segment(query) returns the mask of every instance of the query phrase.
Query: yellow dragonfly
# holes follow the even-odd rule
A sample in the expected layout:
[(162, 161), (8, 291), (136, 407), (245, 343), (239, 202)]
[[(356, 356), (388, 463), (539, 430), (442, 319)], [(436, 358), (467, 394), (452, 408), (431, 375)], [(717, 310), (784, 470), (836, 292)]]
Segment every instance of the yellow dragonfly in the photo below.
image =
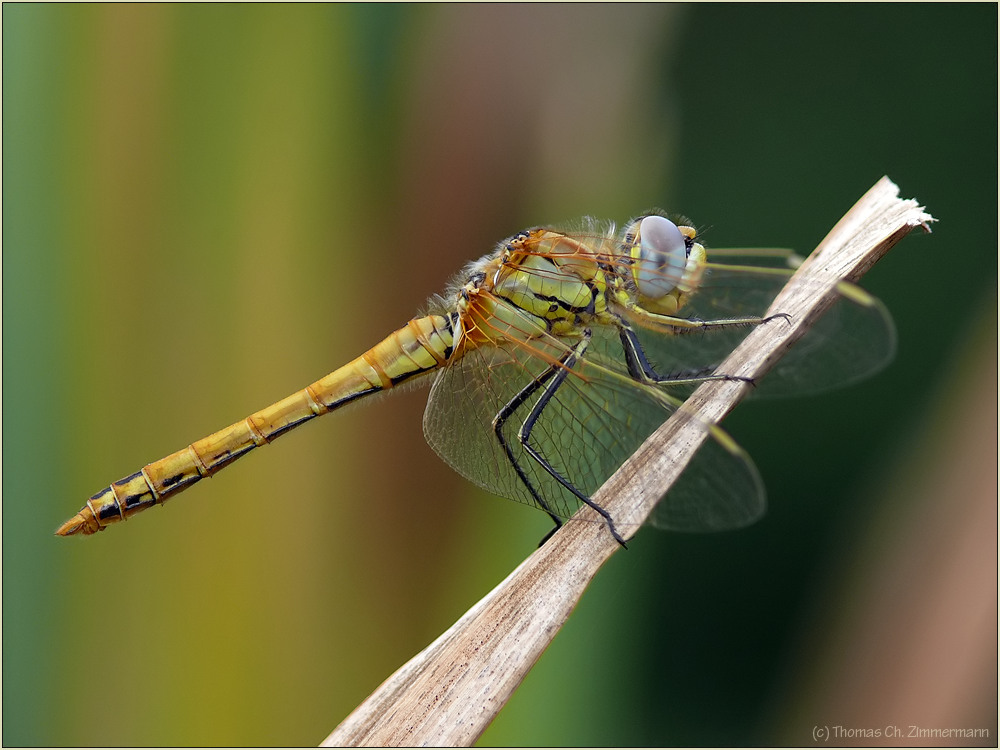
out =
[[(782, 325), (786, 315), (762, 316), (796, 264), (790, 251), (727, 251), (737, 263), (710, 262), (694, 228), (657, 212), (639, 216), (620, 229), (586, 218), (575, 229), (531, 228), (502, 241), (493, 251), (467, 266), (428, 310), (349, 363), (299, 391), (104, 488), (57, 530), (57, 535), (92, 534), (162, 502), (295, 427), (356, 400), (424, 377), (432, 381), (423, 428), (429, 445), (461, 475), (493, 493), (541, 508), (554, 520), (553, 532), (584, 503), (598, 512), (617, 541), (624, 543), (612, 517), (589, 497), (668, 416), (676, 411), (696, 384), (712, 379), (734, 379), (714, 368), (754, 325)], [(843, 281), (840, 311), (798, 345), (758, 389), (775, 393), (820, 391), (870, 374), (892, 358), (894, 336), (891, 320), (877, 299)], [(704, 425), (712, 437), (648, 520), (652, 525), (675, 530), (716, 530), (740, 527), (757, 519), (766, 508), (762, 483), (746, 454), (717, 425)]]

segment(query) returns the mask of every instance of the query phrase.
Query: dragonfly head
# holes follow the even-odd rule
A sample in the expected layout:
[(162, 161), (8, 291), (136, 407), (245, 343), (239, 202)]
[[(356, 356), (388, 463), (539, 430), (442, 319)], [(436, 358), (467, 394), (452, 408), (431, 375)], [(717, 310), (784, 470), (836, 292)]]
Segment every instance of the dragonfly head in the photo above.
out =
[(657, 215), (648, 215), (634, 220), (626, 230), (632, 262), (631, 273), (642, 307), (652, 312), (667, 315), (673, 315), (697, 288), (703, 271), (706, 255), (704, 247), (695, 241), (696, 230), (689, 226), (679, 226), (665, 217)]

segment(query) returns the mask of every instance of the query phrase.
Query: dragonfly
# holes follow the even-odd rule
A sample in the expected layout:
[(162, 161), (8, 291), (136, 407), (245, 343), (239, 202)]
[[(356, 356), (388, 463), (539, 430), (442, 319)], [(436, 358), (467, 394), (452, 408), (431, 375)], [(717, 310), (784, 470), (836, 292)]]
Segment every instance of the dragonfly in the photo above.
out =
[[(582, 506), (592, 507), (618, 543), (626, 543), (613, 517), (590, 497), (660, 424), (679, 410), (694, 387), (708, 380), (743, 380), (717, 371), (717, 366), (754, 326), (787, 324), (787, 314), (764, 314), (801, 259), (788, 250), (715, 250), (711, 261), (694, 225), (652, 210), (619, 227), (586, 217), (571, 229), (536, 227), (516, 233), (461, 271), (442, 294), (432, 298), (426, 311), (347, 364), (297, 392), (102, 489), (55, 532), (59, 535), (90, 535), (161, 503), (303, 423), (363, 398), (421, 380), (431, 383), (423, 424), (425, 438), (434, 451), (457, 472), (487, 491), (543, 509), (555, 524), (543, 543)], [(762, 395), (817, 392), (865, 377), (883, 367), (893, 354), (894, 334), (891, 318), (877, 299), (845, 280), (840, 282), (841, 301), (755, 389)], [(760, 518), (766, 507), (763, 485), (750, 458), (718, 425), (704, 424), (710, 438), (646, 521), (651, 525), (683, 532), (740, 528)]]

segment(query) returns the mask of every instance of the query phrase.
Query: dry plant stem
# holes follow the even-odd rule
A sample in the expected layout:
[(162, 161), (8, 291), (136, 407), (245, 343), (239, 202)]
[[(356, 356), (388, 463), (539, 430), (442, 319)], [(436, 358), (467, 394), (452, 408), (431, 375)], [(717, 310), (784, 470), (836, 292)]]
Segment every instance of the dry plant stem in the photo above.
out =
[[(440, 637), (388, 679), (325, 739), (323, 745), (403, 745), (470, 746), (492, 721), (569, 616), (592, 577), (618, 548), (604, 524), (569, 522)], [(835, 299), (833, 288), (840, 279), (857, 280), (898, 241), (915, 227), (934, 221), (913, 201), (898, 199), (898, 188), (885, 176), (840, 220), (776, 299), (770, 311), (788, 314), (790, 323), (782, 319), (757, 327), (718, 369), (723, 372), (753, 378), (760, 378)], [(687, 410), (707, 422), (718, 422), (741, 400), (749, 386), (732, 380), (703, 383), (683, 408), (650, 437), (593, 497), (617, 519), (625, 536), (631, 536), (683, 469), (707, 434), (695, 421), (684, 417)], [(598, 516), (586, 507), (576, 516), (594, 521)]]

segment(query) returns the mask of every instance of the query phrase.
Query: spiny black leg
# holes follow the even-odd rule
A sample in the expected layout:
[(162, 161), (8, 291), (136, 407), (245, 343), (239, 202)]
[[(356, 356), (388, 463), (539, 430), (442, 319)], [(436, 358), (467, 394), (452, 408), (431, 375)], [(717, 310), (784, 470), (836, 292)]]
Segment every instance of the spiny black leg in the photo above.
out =
[(761, 323), (766, 323), (774, 320), (780, 318), (784, 319), (787, 324), (790, 325), (792, 324), (791, 315), (784, 313), (776, 313), (761, 320)]
[(554, 527), (545, 535), (539, 543), (540, 548), (563, 525), (562, 519), (554, 513), (546, 502), (536, 490), (516, 460), (507, 441), (503, 435), (502, 430), (508, 418), (556, 373), (554, 365), (534, 379), (509, 401), (500, 411), (493, 420), (494, 433), (506, 456), (521, 481), (528, 490), (536, 504), (550, 516), (554, 523)]
[(542, 412), (551, 400), (587, 347), (591, 334), (590, 329), (585, 329), (584, 337), (574, 349), (559, 361), (561, 366), (545, 387), (544, 391), (532, 409), (518, 433), (518, 439), (530, 456), (548, 473), (582, 502), (593, 509), (604, 518), (613, 537), (624, 549), (628, 547), (616, 529), (612, 517), (606, 510), (583, 493), (551, 466), (548, 462), (529, 442), (531, 431)]
[(703, 382), (709, 380), (720, 380), (746, 382), (755, 385), (752, 378), (724, 374), (718, 375), (714, 374), (714, 368), (708, 367), (695, 371), (688, 371), (665, 376), (658, 374), (649, 361), (636, 334), (633, 329), (623, 322), (619, 330), (622, 345), (629, 374), (635, 381), (647, 383), (687, 384)]

